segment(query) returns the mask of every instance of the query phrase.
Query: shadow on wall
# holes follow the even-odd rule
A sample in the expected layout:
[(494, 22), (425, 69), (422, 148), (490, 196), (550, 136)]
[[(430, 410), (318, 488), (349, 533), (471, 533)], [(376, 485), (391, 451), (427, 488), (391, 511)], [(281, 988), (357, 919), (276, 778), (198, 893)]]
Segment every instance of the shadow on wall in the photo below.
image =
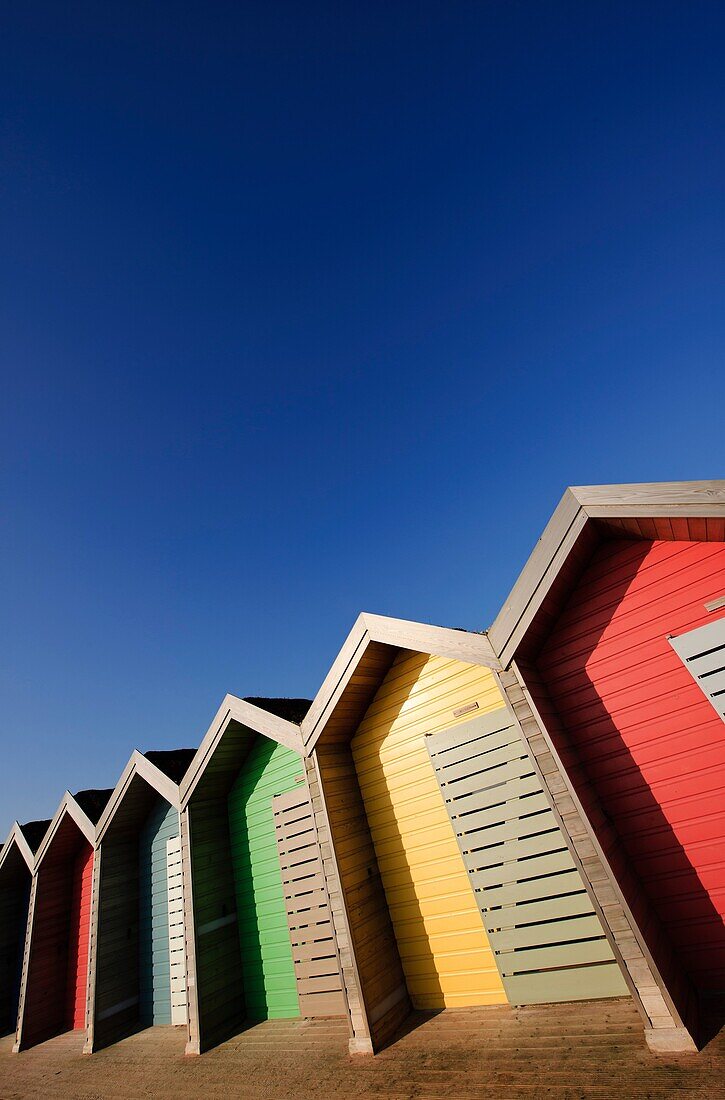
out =
[[(378, 863), (378, 868), (411, 1001), (416, 1012), (403, 1024), (403, 1033), (418, 1025), (427, 1017), (444, 1009), (444, 994), (420, 901), (416, 880), (409, 861), (409, 856), (397, 816), (395, 804), (382, 768), (377, 767), (375, 779), (380, 788), (375, 792), (375, 830), (371, 823), (371, 798), (362, 796)], [(375, 733), (376, 752), (380, 752), (387, 736), (400, 720), (404, 708), (409, 701), (410, 691), (428, 662), (427, 656), (421, 655), (415, 671), (415, 679), (407, 681), (404, 694), (385, 697), (385, 724), (377, 727)], [(381, 871), (376, 833), (384, 832), (386, 872)], [(419, 747), (424, 767), (430, 768), (430, 781), (435, 783), (435, 775), (420, 734)], [(350, 747), (353, 764), (355, 759), (353, 737)], [(411, 951), (410, 942), (415, 941), (415, 949)], [(416, 762), (413, 769), (420, 769), (420, 763)], [(411, 989), (426, 992), (416, 994)]]
[(16, 1027), (30, 892), (30, 872), (24, 868), (17, 875), (17, 881), (3, 886), (0, 898), (0, 1037), (13, 1034)]
[(167, 839), (178, 834), (178, 812), (160, 795), (150, 810), (140, 831), (139, 840), (139, 943), (138, 957), (139, 977), (139, 1018), (142, 1027), (171, 1025), (170, 961), (168, 913)]
[[(391, 919), (403, 970), (414, 1010), (422, 1016), (416, 1023), (411, 1015), (401, 1029), (403, 1035), (419, 1023), (443, 1010), (444, 994), (415, 884), (415, 878), (408, 862), (403, 837), (393, 815), (393, 802), (386, 788), (384, 798), (386, 814), (391, 826), (386, 842), (396, 863), (395, 880), (396, 908), (405, 904), (404, 922), (391, 914)], [(405, 929), (405, 940), (416, 939), (416, 948), (414, 953), (404, 949), (401, 953), (401, 932), (404, 923)], [(381, 873), (381, 880), (390, 912), (391, 906), (390, 895), (394, 892), (386, 886), (386, 879), (390, 880), (391, 876)], [(423, 987), (428, 1005), (421, 1008), (421, 997), (411, 993), (411, 988)]]
[(23, 1028), (23, 1047), (32, 1046), (66, 1030), (66, 1003), (67, 975), (69, 967), (70, 917), (72, 890), (72, 875), (66, 862), (59, 862), (54, 865), (47, 862), (38, 870), (32, 938), (26, 980)]
[(199, 1017), (199, 1042), (202, 1050), (206, 1050), (245, 1029), (245, 996), (236, 910), (236, 901), (227, 800), (225, 796), (192, 802), (189, 807), (189, 826), (192, 839), (191, 854), (195, 931), (196, 988)]
[(153, 893), (151, 879), (150, 831), (153, 826), (154, 809), (152, 810), (142, 828), (138, 844), (139, 852), (138, 949), (136, 959), (130, 961), (130, 965), (136, 965), (138, 972), (138, 986), (139, 990), (137, 1030), (153, 1026), (153, 936), (154, 932), (153, 911)]
[[(424, 976), (431, 997), (440, 999), (442, 1007), (421, 1009), (413, 1005), (411, 1012), (388, 1038), (378, 1043), (377, 1050), (388, 1049), (405, 1036), (442, 1011), (443, 992), (415, 886), (413, 874), (407, 860), (403, 838), (396, 821), (388, 839), (393, 847), (398, 868), (395, 875), (397, 887), (406, 900), (406, 920), (410, 933), (418, 937), (418, 950), (415, 957), (417, 978)], [(412, 1005), (413, 999), (411, 993), (410, 954), (404, 961), (399, 940), (399, 929), (390, 912), (390, 899), (375, 851), (376, 867), (368, 871), (368, 875), (377, 874), (389, 916), (401, 966)], [(393, 804), (387, 789), (384, 796), (386, 814), (394, 823)], [(368, 953), (368, 945), (356, 943), (356, 952)], [(363, 802), (361, 791), (359, 797)], [(357, 776), (353, 765), (353, 773)]]
[[(657, 764), (652, 758), (641, 763), (643, 746), (631, 750), (611, 711), (621, 716), (623, 704), (614, 698), (618, 687), (588, 665), (625, 599), (652, 545), (648, 543), (624, 543), (603, 545), (596, 552), (552, 630), (536, 664), (570, 744), (556, 744), (565, 759), (572, 759), (572, 748), (578, 765), (598, 797), (600, 808), (627, 857), (639, 889), (646, 895), (671, 943), (676, 957), (698, 992), (701, 1003), (701, 1042), (707, 1041), (725, 1022), (722, 999), (725, 988), (725, 923), (651, 785)], [(648, 657), (657, 661), (657, 674), (638, 683), (626, 706), (657, 706), (665, 693), (677, 692), (678, 706), (686, 695), (688, 706), (701, 706), (704, 725), (717, 716), (669, 645), (666, 634), (678, 630), (674, 621), (664, 632), (657, 624), (631, 637), (616, 661), (617, 672)], [(583, 619), (596, 575), (601, 576), (603, 563), (607, 562), (606, 609), (600, 603)], [(649, 742), (665, 735), (665, 717), (641, 718), (642, 725), (649, 721)], [(684, 759), (678, 781), (687, 781), (687, 765)], [(684, 733), (700, 726), (700, 714)], [(570, 620), (578, 614), (580, 622), (575, 630)], [(636, 897), (627, 898), (636, 909)], [(571, 774), (577, 788), (576, 770)], [(669, 797), (678, 798), (676, 788)]]

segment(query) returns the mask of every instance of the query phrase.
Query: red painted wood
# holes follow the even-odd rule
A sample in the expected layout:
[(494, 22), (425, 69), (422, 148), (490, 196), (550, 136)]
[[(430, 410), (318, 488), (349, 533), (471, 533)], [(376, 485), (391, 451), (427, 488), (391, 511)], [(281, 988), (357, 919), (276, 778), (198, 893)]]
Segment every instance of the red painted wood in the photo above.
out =
[(725, 594), (725, 546), (721, 543), (610, 541), (598, 548), (543, 647), (537, 663), (555, 706), (607, 814), (622, 839), (640, 881), (697, 986), (725, 991), (725, 726), (667, 641), (668, 635), (682, 633), (714, 620), (704, 609), (705, 602)]
[(69, 1029), (84, 1026), (85, 975), (88, 958), (90, 883), (92, 872), (92, 847), (69, 816), (61, 824), (49, 850), (37, 871), (36, 897), (27, 977), (21, 1046), (28, 1047)]
[(73, 889), (71, 902), (66, 1001), (66, 1024), (69, 1029), (82, 1029), (85, 1025), (85, 1014), (88, 956), (90, 929), (90, 916), (93, 864), (93, 851), (89, 843), (76, 856), (72, 869)]

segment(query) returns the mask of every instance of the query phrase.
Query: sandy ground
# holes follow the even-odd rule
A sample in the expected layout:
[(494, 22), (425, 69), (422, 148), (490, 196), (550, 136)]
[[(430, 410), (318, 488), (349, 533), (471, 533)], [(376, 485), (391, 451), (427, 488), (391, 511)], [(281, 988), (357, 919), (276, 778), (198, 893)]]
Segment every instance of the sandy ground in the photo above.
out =
[(264, 1100), (390, 1097), (408, 1100), (471, 1100), (489, 1097), (501, 1100), (556, 1098), (563, 1100), (608, 1100), (632, 1097), (653, 1100), (694, 1097), (725, 1100), (725, 1032), (696, 1055), (658, 1057), (647, 1051), (640, 1021), (630, 1001), (593, 1004), (453, 1011), (426, 1018), (413, 1018), (395, 1043), (374, 1058), (348, 1055), (346, 1026), (343, 1021), (274, 1021), (255, 1026), (202, 1057), (184, 1057), (185, 1032), (175, 1027), (146, 1030), (92, 1056), (81, 1055), (82, 1034), (65, 1034), (20, 1055), (11, 1055), (11, 1037), (0, 1039), (0, 1100), (71, 1098), (75, 1100), (228, 1100), (247, 1097)]

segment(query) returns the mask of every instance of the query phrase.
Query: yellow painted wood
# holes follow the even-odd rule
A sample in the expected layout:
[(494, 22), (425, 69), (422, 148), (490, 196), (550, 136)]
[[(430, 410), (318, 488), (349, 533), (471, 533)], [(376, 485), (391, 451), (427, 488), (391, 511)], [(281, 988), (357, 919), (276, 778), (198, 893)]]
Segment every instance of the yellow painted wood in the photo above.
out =
[(352, 741), (353, 756), (407, 983), (415, 1008), (432, 1009), (506, 1003), (506, 998), (481, 915), (446, 810), (423, 737), (471, 719), (470, 712), (456, 719), (452, 711), (478, 701), (478, 714), (502, 707), (502, 698), (489, 669), (424, 654), (400, 653), (378, 691)]

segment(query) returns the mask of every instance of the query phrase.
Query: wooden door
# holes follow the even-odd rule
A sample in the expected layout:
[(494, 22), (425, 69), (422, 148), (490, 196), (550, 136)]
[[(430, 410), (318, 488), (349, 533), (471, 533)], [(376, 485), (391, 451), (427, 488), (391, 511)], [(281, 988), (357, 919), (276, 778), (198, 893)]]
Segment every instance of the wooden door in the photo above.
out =
[(182, 1025), (186, 1023), (186, 977), (181, 846), (180, 835), (167, 839), (168, 926), (169, 930), (169, 957), (171, 996), (171, 1025)]
[(505, 706), (498, 710), (427, 738), (428, 747), (444, 801), (489, 935), (506, 993), (511, 1003), (521, 1004), (611, 997), (628, 993), (625, 982), (543, 790), (514, 719)]
[(314, 1017), (344, 1015), (347, 1010), (322, 863), (309, 793), (305, 785), (300, 784), (296, 789), (275, 797), (272, 804), (283, 885), (301, 1016)]

